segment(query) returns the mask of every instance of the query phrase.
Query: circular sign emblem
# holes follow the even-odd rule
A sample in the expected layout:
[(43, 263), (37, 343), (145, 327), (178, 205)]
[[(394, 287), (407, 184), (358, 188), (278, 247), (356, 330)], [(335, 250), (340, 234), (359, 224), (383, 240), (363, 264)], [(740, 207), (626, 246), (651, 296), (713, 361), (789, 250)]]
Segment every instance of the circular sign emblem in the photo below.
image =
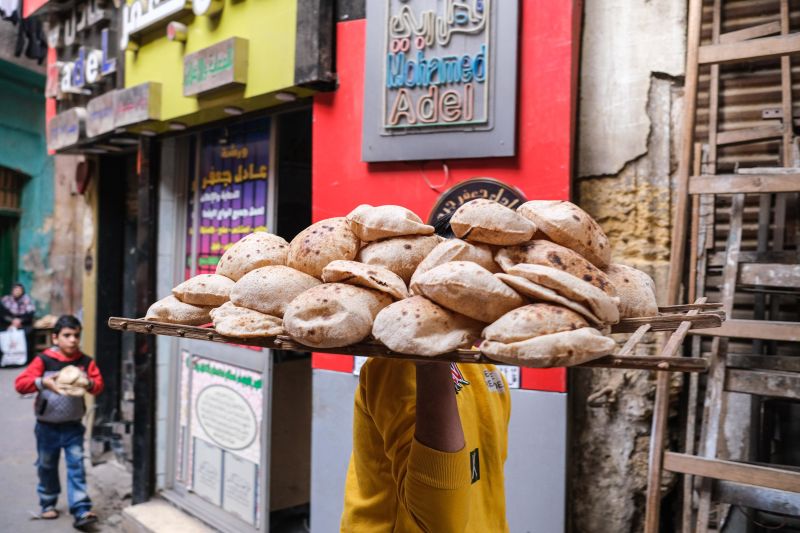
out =
[(438, 220), (453, 213), (462, 205), (470, 200), (482, 198), (493, 200), (511, 209), (515, 209), (527, 200), (521, 191), (494, 178), (478, 177), (458, 183), (443, 193), (438, 200), (428, 218), (428, 223), (433, 224)]
[(231, 450), (241, 450), (250, 446), (257, 437), (258, 426), (255, 414), (245, 398), (235, 391), (222, 385), (212, 385), (202, 390), (196, 401), (196, 415), (201, 426), (210, 439), (223, 448)]

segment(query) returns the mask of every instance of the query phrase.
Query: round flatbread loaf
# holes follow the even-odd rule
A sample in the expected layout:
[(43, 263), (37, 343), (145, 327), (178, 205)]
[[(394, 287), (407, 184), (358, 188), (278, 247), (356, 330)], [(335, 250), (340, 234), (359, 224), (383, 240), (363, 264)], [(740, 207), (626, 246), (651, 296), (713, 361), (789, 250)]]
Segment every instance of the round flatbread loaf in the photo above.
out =
[(500, 271), (500, 267), (495, 262), (493, 258), (493, 251), (488, 245), (477, 243), (471, 243), (458, 239), (448, 239), (438, 244), (424, 259), (418, 266), (411, 279), (411, 284), (417, 276), (441, 264), (452, 261), (470, 261), (478, 264), (493, 273)]
[(233, 280), (225, 276), (217, 274), (201, 274), (188, 279), (172, 289), (173, 295), (180, 300), (185, 303), (201, 306), (220, 306), (229, 300), (230, 292), (234, 285)]
[(577, 302), (568, 299), (562, 296), (555, 291), (547, 287), (540, 285), (522, 277), (498, 272), (495, 276), (520, 294), (536, 301), (553, 303), (567, 308), (579, 314), (595, 325), (602, 326), (603, 322), (586, 306)]
[(359, 252), (360, 240), (350, 229), (350, 225), (344, 217), (338, 217), (323, 220), (311, 225), (296, 236), (290, 243), (287, 265), (317, 278), (321, 279), (322, 271), (327, 264), (335, 260), (353, 260)]
[(221, 335), (242, 338), (273, 337), (284, 333), (280, 318), (242, 307), (236, 306), (233, 302), (228, 302), (210, 312), (216, 332)]
[(169, 295), (151, 305), (146, 314), (145, 320), (186, 325), (201, 325), (211, 322), (209, 313), (212, 307), (198, 306), (182, 302), (173, 295)]
[(651, 277), (644, 272), (629, 266), (620, 264), (611, 264), (605, 271), (615, 288), (620, 299), (619, 305), (621, 318), (658, 316), (658, 308), (655, 293), (656, 287)]
[(569, 309), (560, 306), (543, 303), (536, 303), (515, 309), (507, 313), (483, 330), (482, 337), (487, 340), (508, 343), (517, 342), (544, 335), (565, 331), (574, 330), (585, 327), (589, 327), (589, 323), (579, 314)]
[(434, 228), (423, 223), (419, 216), (405, 207), (394, 205), (385, 205), (374, 207), (367, 204), (362, 204), (357, 207), (346, 217), (350, 224), (351, 229), (362, 241), (369, 242), (391, 237), (411, 235), (429, 235), (434, 233)]
[(289, 248), (289, 243), (279, 236), (265, 232), (255, 232), (244, 237), (231, 246), (223, 255), (217, 266), (216, 273), (237, 281), (248, 272), (256, 268), (271, 265), (285, 265)]
[(481, 323), (446, 309), (421, 296), (415, 296), (396, 302), (383, 309), (375, 319), (372, 332), (373, 336), (393, 351), (401, 353), (432, 356), (453, 351), (460, 348), (469, 348), (480, 335)]
[(284, 316), (284, 327), (287, 333), (298, 342), (311, 347), (323, 348), (342, 347), (362, 341), (371, 333), (374, 318), (378, 312), (392, 302), (390, 296), (377, 291), (340, 283), (331, 283), (316, 286), (302, 293), (290, 303)]
[(538, 284), (549, 288), (566, 298), (586, 306), (605, 324), (614, 324), (619, 321), (618, 296), (611, 297), (596, 287), (587, 282), (560, 270), (539, 265), (519, 264), (509, 269), (508, 273), (517, 276), (523, 277)]
[(368, 265), (354, 261), (337, 260), (330, 263), (323, 269), (322, 276), (324, 282), (329, 283), (339, 282), (384, 292), (396, 300), (400, 300), (409, 296), (407, 287), (400, 277), (384, 267), (377, 265)]
[(479, 321), (489, 323), (493, 322), (511, 310), (524, 305), (524, 301), (520, 295), (496, 278), (486, 269), (475, 263), (463, 261), (451, 261), (438, 266), (418, 276), (412, 286), (413, 293), (422, 295), (444, 307)]
[(596, 267), (581, 255), (565, 247), (547, 240), (534, 240), (524, 244), (500, 249), (495, 255), (496, 262), (506, 271), (517, 264), (535, 264), (558, 269), (568, 273), (589, 283), (600, 289), (611, 297), (616, 296), (616, 291), (605, 273)]
[(69, 365), (60, 370), (57, 375), (55, 381), (62, 393), (72, 396), (83, 396), (89, 385), (89, 380), (85, 373), (79, 368), (73, 365)]
[(283, 317), (287, 305), (296, 297), (308, 289), (321, 283), (319, 279), (287, 266), (278, 265), (258, 268), (250, 272), (237, 281), (230, 294), (230, 300), (238, 306), (276, 317)]
[(536, 231), (536, 224), (526, 219), (507, 207), (489, 199), (476, 199), (468, 202), (459, 207), (453, 215), (450, 221), (451, 228), (456, 236), (466, 240), (504, 246), (519, 244), (530, 240)]
[(534, 222), (538, 228), (542, 232), (551, 240), (575, 251), (587, 259), (600, 269), (605, 269), (610, 262), (611, 248), (607, 237), (602, 229), (592, 217), (573, 203), (566, 201), (535, 200), (524, 203), (517, 209), (517, 213)]
[(443, 239), (437, 235), (428, 235), (426, 236), (414, 236), (396, 237), (370, 243), (362, 249), (358, 255), (357, 261), (371, 265), (380, 265), (395, 273), (402, 279), (404, 283), (408, 284), (415, 270), (424, 259)]
[(571, 366), (584, 363), (612, 353), (617, 345), (611, 338), (602, 335), (599, 331), (593, 328), (584, 327), (576, 330), (559, 332), (511, 343), (504, 343), (487, 340), (483, 341), (480, 346), (480, 351), (492, 359), (508, 364), (538, 368)]

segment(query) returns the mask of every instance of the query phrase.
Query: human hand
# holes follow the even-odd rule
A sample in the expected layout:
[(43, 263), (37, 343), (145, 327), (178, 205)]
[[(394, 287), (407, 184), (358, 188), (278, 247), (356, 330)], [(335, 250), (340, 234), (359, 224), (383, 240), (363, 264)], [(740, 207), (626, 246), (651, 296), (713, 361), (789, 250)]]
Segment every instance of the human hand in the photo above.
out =
[(57, 374), (49, 376), (42, 378), (42, 386), (46, 389), (60, 395), (63, 393), (59, 385), (56, 381)]

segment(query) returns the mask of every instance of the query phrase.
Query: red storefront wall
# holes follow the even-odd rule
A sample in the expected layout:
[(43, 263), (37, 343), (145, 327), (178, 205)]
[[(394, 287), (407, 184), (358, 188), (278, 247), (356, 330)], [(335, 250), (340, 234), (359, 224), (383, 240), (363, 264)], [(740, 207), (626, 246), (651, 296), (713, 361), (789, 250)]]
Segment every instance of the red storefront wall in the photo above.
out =
[[(490, 176), (517, 187), (530, 199), (569, 199), (573, 150), (581, 3), (527, 0), (520, 3), (520, 17), (517, 119), (517, 157), (502, 158), (447, 160), (448, 180), (442, 161), (395, 163), (364, 163), (361, 159), (361, 134), (363, 111), (364, 57), (366, 20), (339, 22), (336, 29), (338, 90), (315, 96), (313, 116), (313, 176), (312, 197), (314, 221), (344, 215), (360, 203), (404, 205), (425, 219), (442, 191), (461, 181), (478, 176)], [(564, 369), (539, 370), (522, 369), (522, 389), (566, 392), (566, 373)], [(321, 354), (314, 354), (313, 367), (348, 372), (354, 367), (352, 357)]]

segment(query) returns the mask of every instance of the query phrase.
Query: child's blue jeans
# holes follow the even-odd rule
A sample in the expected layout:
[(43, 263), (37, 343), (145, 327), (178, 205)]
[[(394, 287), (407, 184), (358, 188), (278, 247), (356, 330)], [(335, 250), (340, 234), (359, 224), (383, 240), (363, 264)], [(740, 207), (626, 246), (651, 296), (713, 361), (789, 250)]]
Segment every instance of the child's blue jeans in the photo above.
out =
[(83, 440), (85, 429), (80, 421), (58, 424), (37, 422), (35, 428), (38, 455), (37, 464), (39, 482), (37, 489), (41, 508), (55, 507), (61, 489), (58, 469), (60, 450), (64, 449), (67, 477), (67, 496), (70, 513), (76, 517), (80, 516), (91, 509), (92, 503), (87, 493), (87, 487), (83, 459)]

